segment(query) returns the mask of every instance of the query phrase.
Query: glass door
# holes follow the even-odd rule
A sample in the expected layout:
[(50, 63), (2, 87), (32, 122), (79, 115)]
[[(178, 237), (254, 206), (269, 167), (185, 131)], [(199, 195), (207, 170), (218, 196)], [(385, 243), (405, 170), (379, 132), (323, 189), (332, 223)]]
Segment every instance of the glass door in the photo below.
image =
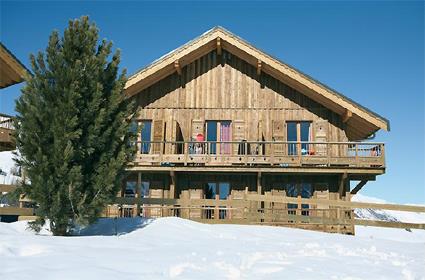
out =
[[(220, 124), (220, 141), (222, 142), (231, 141), (231, 121), (221, 121)], [(225, 144), (221, 144), (220, 154), (231, 154), (231, 144), (229, 143), (223, 143)]]
[(141, 122), (141, 142), (142, 140), (141, 149), (141, 153), (144, 154), (149, 154), (150, 150), (151, 135), (152, 121), (148, 120)]
[[(206, 124), (207, 136), (206, 140), (207, 142), (209, 141), (216, 142), (217, 140), (217, 121), (207, 121)], [(216, 143), (208, 143), (208, 147), (207, 147), (209, 154), (216, 154)]]

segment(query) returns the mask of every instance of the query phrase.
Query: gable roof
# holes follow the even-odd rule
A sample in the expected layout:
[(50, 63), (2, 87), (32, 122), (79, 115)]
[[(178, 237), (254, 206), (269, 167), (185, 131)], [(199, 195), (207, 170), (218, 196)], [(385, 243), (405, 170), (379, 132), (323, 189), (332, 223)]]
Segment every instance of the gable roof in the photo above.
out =
[(347, 128), (349, 139), (358, 140), (366, 138), (380, 129), (389, 131), (390, 127), (388, 120), (305, 74), (291, 66), (265, 53), (239, 37), (221, 27), (215, 27), (191, 41), (156, 60), (139, 71), (130, 77), (125, 86), (125, 92), (127, 96), (132, 96), (176, 71), (175, 63), (178, 63), (179, 67), (183, 67), (191, 62), (215, 49), (222, 48), (257, 67), (260, 63), (261, 70), (279, 80), (326, 107), (342, 116)]
[(31, 73), (0, 41), (0, 88), (4, 88), (14, 84), (21, 83), (24, 79), (25, 73)]

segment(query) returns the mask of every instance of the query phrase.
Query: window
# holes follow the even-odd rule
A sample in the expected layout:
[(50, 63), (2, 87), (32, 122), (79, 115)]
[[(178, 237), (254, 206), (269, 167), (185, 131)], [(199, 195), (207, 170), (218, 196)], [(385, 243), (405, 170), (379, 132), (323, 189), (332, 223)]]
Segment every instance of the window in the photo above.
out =
[[(217, 121), (207, 121), (206, 124), (207, 136), (206, 140), (208, 141), (215, 142), (217, 141)], [(216, 143), (209, 143), (208, 150), (210, 154), (216, 154)]]
[(291, 121), (287, 123), (287, 142), (304, 142), (300, 144), (296, 143), (288, 143), (288, 155), (298, 155), (298, 149), (300, 148), (301, 155), (306, 155), (310, 154), (310, 143), (304, 143), (312, 141), (311, 125), (311, 121)]
[[(226, 142), (231, 141), (231, 121), (216, 121), (210, 120), (212, 121), (206, 121), (206, 141), (217, 142)], [(207, 147), (210, 154), (217, 154), (217, 147), (220, 154), (231, 154), (231, 150), (232, 144), (230, 143), (220, 143), (218, 148), (216, 143), (209, 143), (209, 147)]]
[(124, 195), (124, 197), (135, 197), (136, 193), (136, 187), (137, 183), (134, 181), (127, 181), (126, 183), (126, 187)]
[(141, 153), (144, 154), (149, 154), (150, 150), (151, 143), (151, 135), (152, 125), (152, 121), (148, 120), (141, 122), (141, 142), (142, 140), (141, 147)]
[[(206, 185), (206, 189), (204, 190), (206, 199), (215, 199), (216, 195), (218, 195), (220, 200), (226, 200), (230, 194), (230, 183), (228, 182), (211, 182)], [(207, 209), (205, 212), (205, 216), (207, 219), (211, 219), (215, 217), (214, 216), (215, 211), (212, 209)], [(218, 215), (219, 215), (219, 219), (225, 219), (227, 216), (227, 210), (225, 209), (220, 209)], [(221, 207), (219, 208), (223, 208), (225, 207)]]
[(149, 196), (150, 182), (148, 181), (142, 181), (141, 185), (141, 189), (140, 193), (142, 198), (148, 198)]
[[(289, 197), (296, 197), (300, 196), (303, 198), (310, 198), (312, 195), (312, 185), (313, 184), (304, 182), (302, 183), (289, 183), (285, 185), (286, 195)], [(288, 203), (288, 213), (294, 215), (296, 214), (296, 211), (291, 209), (297, 209), (299, 205), (292, 203)], [(306, 204), (302, 204), (301, 207), (303, 209), (308, 209), (310, 205)], [(302, 211), (302, 215), (308, 216), (309, 215), (309, 211)]]

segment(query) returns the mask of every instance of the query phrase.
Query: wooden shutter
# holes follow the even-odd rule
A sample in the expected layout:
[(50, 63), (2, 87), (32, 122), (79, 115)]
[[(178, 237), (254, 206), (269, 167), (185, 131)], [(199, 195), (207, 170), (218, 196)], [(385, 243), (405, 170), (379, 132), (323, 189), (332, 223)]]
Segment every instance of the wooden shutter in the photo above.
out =
[[(233, 123), (233, 140), (231, 141), (240, 142), (243, 140), (246, 140), (246, 136), (245, 121), (241, 120), (235, 120)], [(241, 148), (239, 145), (240, 144), (233, 144), (233, 154), (237, 154), (240, 152)]]
[[(274, 120), (273, 122), (272, 133), (272, 137), (274, 140), (275, 141), (285, 141), (285, 124), (283, 120)], [(286, 149), (284, 144), (274, 144), (274, 153), (277, 155), (282, 155), (284, 154)]]
[(201, 134), (205, 136), (204, 133), (204, 121), (202, 120), (192, 120), (192, 128), (191, 137), (193, 138), (189, 140), (191, 140), (193, 139), (196, 140), (196, 136), (199, 134)]
[[(328, 122), (325, 120), (319, 120), (315, 122), (314, 133), (315, 133), (314, 137), (315, 136), (314, 142), (327, 142), (328, 130)], [(315, 154), (324, 156), (327, 155), (327, 147), (326, 145), (316, 144), (315, 147)]]
[[(153, 142), (162, 141), (164, 140), (164, 121), (162, 120), (154, 120), (153, 123)], [(153, 154), (159, 154), (162, 146), (163, 146), (162, 143), (153, 143)]]

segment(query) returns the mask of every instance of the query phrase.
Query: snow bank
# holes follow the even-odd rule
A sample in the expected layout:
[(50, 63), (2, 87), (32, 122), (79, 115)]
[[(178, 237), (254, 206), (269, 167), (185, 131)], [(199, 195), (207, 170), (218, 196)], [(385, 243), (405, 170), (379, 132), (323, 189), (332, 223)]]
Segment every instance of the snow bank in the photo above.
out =
[(3, 151), (5, 152), (0, 152), (0, 171), (1, 169), (0, 176), (0, 184), (15, 184), (19, 178), (19, 177), (12, 174), (11, 171), (14, 168), (15, 164), (14, 159), (13, 161), (14, 156), (12, 151)]
[[(397, 221), (411, 223), (425, 223), (425, 213), (419, 213), (400, 211), (387, 210), (373, 209), (355, 209), (355, 213), (358, 218), (365, 219), (374, 220), (393, 221)], [(356, 194), (352, 199), (352, 201), (364, 202), (375, 203), (390, 203), (381, 199), (366, 196), (360, 194)]]
[[(368, 228), (357, 236), (348, 236), (277, 227), (232, 225), (207, 225), (177, 218), (163, 218), (154, 220), (132, 219), (103, 219), (97, 225), (81, 230), (80, 234), (101, 234), (97, 236), (57, 237), (33, 234), (25, 230), (25, 223), (0, 224), (0, 258), (1, 262), (0, 279), (215, 279), (283, 279), (287, 278), (322, 279), (425, 279), (425, 240), (423, 232), (399, 230), (389, 231), (385, 233), (399, 241), (382, 238), (382, 230), (372, 231)], [(120, 234), (111, 236), (115, 231)]]

